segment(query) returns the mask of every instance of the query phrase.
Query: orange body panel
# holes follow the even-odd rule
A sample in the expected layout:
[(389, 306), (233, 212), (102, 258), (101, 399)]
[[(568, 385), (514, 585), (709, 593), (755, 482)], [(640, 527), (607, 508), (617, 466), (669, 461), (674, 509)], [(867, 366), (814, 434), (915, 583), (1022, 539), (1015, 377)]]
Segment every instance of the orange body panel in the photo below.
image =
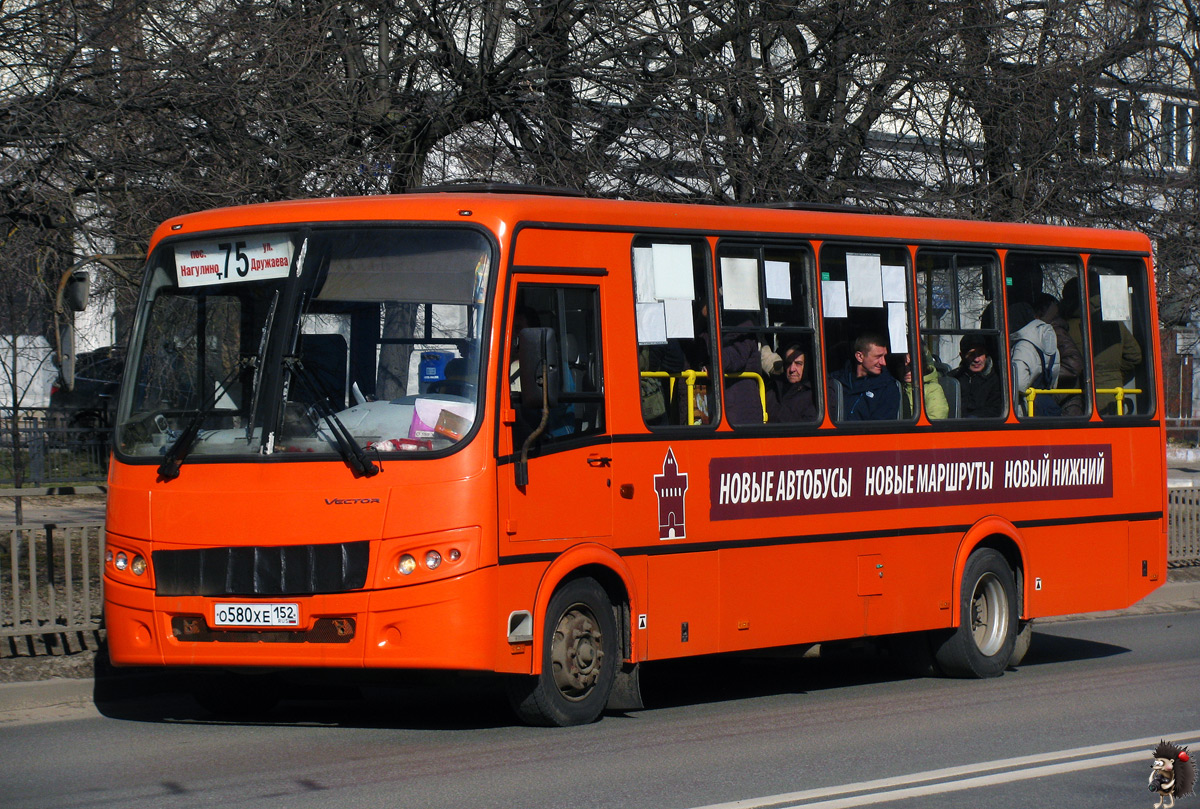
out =
[[(338, 461), (188, 463), (175, 481), (157, 481), (154, 467), (114, 460), (109, 474), (108, 545), (132, 554), (168, 549), (369, 540), (371, 572), (362, 591), (270, 601), (297, 601), (303, 619), (354, 618), (357, 630), (351, 643), (183, 643), (171, 635), (173, 617), (211, 614), (215, 599), (156, 597), (152, 570), (142, 581), (106, 566), (106, 613), (111, 657), (119, 665), (330, 666), (467, 669), (530, 673), (540, 659), (546, 605), (559, 582), (580, 572), (600, 576), (628, 617), (627, 658), (649, 660), (956, 626), (961, 571), (971, 550), (984, 541), (1013, 549), (1025, 618), (1121, 607), (1138, 601), (1166, 579), (1164, 431), (1161, 418), (1069, 429), (1024, 429), (1015, 420), (984, 430), (922, 424), (885, 434), (839, 433), (831, 424), (795, 437), (735, 435), (726, 424), (697, 436), (653, 434), (641, 420), (630, 255), (633, 234), (655, 230), (720, 234), (771, 234), (792, 239), (846, 237), (1119, 251), (1149, 255), (1149, 242), (1134, 233), (839, 214), (510, 196), (433, 195), (425, 197), (320, 200), (206, 212), (165, 222), (153, 242), (172, 234), (298, 221), (472, 221), (493, 233), (505, 266), (493, 291), (487, 379), (500, 385), (514, 279), (593, 285), (601, 292), (606, 430), (601, 438), (531, 460), (527, 487), (515, 485), (510, 406), (489, 395), (480, 431), (456, 453), (443, 458), (389, 461), (376, 477), (358, 480)], [(900, 477), (925, 464), (989, 462), (993, 482), (1013, 473), (1006, 460), (1102, 448), (1110, 495), (1026, 500), (1012, 487), (999, 497), (923, 499), (881, 493), (871, 506), (835, 497), (809, 514), (785, 513), (773, 497), (792, 484), (775, 475), (771, 459), (841, 457), (856, 476), (893, 464)], [(405, 577), (395, 572), (399, 555), (452, 547), (462, 552), (457, 563)], [(669, 477), (681, 492), (681, 533), (662, 538), (660, 480)], [(745, 480), (759, 495), (740, 518), (717, 502)], [(533, 642), (509, 642), (509, 615), (526, 611), (534, 618)]]

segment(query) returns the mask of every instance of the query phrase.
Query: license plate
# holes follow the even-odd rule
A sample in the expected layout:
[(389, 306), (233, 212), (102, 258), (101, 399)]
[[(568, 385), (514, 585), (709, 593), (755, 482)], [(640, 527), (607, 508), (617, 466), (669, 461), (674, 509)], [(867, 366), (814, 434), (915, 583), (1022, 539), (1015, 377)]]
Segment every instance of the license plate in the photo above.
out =
[(214, 610), (214, 626), (261, 627), (299, 627), (299, 611), (297, 603), (217, 603)]

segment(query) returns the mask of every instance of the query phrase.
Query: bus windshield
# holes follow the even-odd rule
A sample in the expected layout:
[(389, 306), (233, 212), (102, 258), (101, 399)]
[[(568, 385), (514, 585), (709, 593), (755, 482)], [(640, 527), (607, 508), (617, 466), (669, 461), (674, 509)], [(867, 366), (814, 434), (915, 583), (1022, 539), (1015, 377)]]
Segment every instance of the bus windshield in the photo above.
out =
[(293, 457), (434, 451), (451, 448), (466, 438), (476, 422), (482, 353), (481, 318), (493, 253), (487, 238), (478, 231), (459, 228), (373, 226), (214, 234), (164, 243), (151, 255), (130, 347), (129, 375), (122, 389), (116, 432), (117, 452), (136, 458), (269, 455), (288, 453)]

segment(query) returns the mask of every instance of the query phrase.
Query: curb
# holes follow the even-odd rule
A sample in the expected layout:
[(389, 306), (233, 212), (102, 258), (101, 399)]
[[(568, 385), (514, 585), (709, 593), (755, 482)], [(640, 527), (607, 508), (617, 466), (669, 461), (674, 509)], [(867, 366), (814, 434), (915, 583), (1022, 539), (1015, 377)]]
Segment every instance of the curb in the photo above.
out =
[(43, 712), (47, 710), (73, 713), (82, 707), (93, 706), (95, 685), (92, 679), (68, 679), (56, 677), (47, 680), (20, 682), (0, 683), (0, 727), (7, 721), (20, 720), (23, 714), (33, 711)]
[(1168, 461), (1185, 462), (1196, 462), (1200, 463), (1200, 448), (1167, 447), (1166, 454)]

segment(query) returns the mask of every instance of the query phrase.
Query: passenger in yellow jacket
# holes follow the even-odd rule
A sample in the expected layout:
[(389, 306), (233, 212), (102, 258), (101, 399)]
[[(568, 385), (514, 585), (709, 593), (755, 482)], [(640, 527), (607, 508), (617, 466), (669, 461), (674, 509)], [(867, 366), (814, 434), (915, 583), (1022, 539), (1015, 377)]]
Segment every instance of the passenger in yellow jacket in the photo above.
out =
[[(924, 357), (926, 372), (922, 378), (925, 411), (930, 420), (946, 419), (949, 414), (949, 405), (939, 381), (939, 374), (932, 361), (932, 356), (925, 352)], [(912, 417), (914, 410), (911, 355), (905, 355), (902, 382), (905, 398), (902, 415), (906, 418)]]

